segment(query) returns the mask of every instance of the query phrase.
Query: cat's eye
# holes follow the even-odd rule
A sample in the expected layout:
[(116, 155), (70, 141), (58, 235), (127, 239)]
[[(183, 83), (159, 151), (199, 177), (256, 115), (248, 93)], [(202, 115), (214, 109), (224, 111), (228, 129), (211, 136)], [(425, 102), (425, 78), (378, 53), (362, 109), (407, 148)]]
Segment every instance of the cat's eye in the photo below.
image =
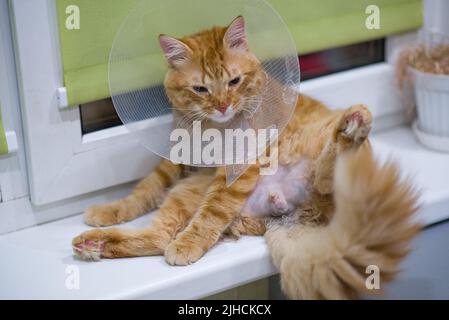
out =
[(209, 91), (207, 87), (201, 86), (194, 86), (193, 89), (195, 92), (200, 93), (208, 93)]
[(241, 79), (240, 75), (239, 77), (237, 77), (233, 79), (229, 82), (229, 86), (231, 87), (235, 86), (239, 84), (241, 80)]

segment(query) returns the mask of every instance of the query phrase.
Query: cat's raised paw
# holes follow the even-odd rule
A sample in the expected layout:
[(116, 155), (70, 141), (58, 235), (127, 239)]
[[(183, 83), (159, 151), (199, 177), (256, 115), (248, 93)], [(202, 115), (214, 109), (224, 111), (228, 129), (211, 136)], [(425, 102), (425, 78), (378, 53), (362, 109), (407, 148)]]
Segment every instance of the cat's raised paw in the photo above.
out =
[(367, 137), (371, 129), (372, 121), (372, 116), (370, 112), (366, 106), (362, 105), (355, 105), (348, 109), (344, 114), (341, 121), (338, 129), (338, 133), (346, 140), (352, 141), (356, 146), (361, 144)]
[(178, 240), (173, 240), (167, 247), (165, 251), (165, 257), (166, 261), (169, 265), (180, 266), (184, 266), (189, 265), (199, 260), (203, 256), (204, 252), (201, 248), (190, 243), (185, 242)]

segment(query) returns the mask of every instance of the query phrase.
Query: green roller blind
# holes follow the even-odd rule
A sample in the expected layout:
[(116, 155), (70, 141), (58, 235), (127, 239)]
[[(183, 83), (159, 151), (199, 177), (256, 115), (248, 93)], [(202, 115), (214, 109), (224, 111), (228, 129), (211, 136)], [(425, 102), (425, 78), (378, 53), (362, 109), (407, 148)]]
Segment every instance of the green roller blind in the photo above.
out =
[[(416, 29), (422, 25), (422, 0), (344, 0), (340, 1), (328, 0), (309, 1), (305, 0), (270, 0), (274, 8), (278, 10), (286, 22), (301, 54), (381, 38), (388, 35)], [(380, 29), (369, 29), (364, 26), (368, 15), (364, 12), (369, 5), (377, 5), (380, 10)]]
[[(419, 28), (422, 22), (422, 4), (420, 0), (268, 0), (284, 19), (292, 34), (300, 53), (307, 53), (354, 43), (385, 37), (386, 35), (403, 32)], [(73, 105), (98, 100), (109, 96), (108, 81), (108, 59), (113, 40), (120, 25), (129, 12), (140, 0), (57, 0), (57, 5), (61, 50), (64, 69), (64, 79), (68, 94), (69, 105)], [(364, 24), (367, 17), (365, 10), (368, 5), (377, 5), (380, 9), (380, 29), (367, 29)], [(66, 25), (67, 14), (66, 8), (72, 5), (79, 6), (81, 27), (79, 30), (67, 30)], [(158, 72), (152, 82), (162, 82), (161, 76)], [(166, 24), (169, 17), (153, 17), (162, 21)], [(159, 63), (159, 52), (155, 52), (155, 57), (153, 63)], [(177, 21), (168, 21), (176, 26)]]
[(7, 154), (8, 152), (8, 146), (5, 134), (5, 132), (2, 119), (1, 110), (1, 104), (0, 106), (0, 155)]
[[(128, 13), (139, 0), (57, 0), (57, 6), (61, 50), (64, 72), (64, 79), (70, 105), (74, 105), (98, 100), (109, 96), (108, 81), (108, 64), (109, 55), (116, 32)], [(66, 12), (66, 8), (73, 5), (78, 6), (80, 15), (80, 29), (66, 29), (66, 21), (69, 16)]]

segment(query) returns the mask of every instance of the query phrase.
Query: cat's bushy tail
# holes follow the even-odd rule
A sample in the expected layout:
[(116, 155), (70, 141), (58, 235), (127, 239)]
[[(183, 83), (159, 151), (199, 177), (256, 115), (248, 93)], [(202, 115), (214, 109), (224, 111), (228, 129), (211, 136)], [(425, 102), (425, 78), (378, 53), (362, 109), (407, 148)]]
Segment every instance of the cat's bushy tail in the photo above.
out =
[(361, 294), (376, 294), (380, 290), (368, 290), (366, 283), (371, 273), (367, 273), (367, 266), (375, 266), (380, 272), (380, 286), (393, 279), (399, 271), (399, 264), (409, 251), (410, 242), (419, 231), (420, 227), (413, 218), (416, 211), (416, 195), (409, 183), (400, 179), (398, 170), (391, 162), (381, 166), (376, 163), (370, 152), (361, 147), (357, 152), (341, 156), (337, 163), (334, 183), (336, 211), (331, 221), (327, 226), (318, 227), (292, 226), (275, 226), (269, 229), (266, 235), (274, 263), (279, 268), (283, 292), (291, 299), (345, 299), (356, 298)]

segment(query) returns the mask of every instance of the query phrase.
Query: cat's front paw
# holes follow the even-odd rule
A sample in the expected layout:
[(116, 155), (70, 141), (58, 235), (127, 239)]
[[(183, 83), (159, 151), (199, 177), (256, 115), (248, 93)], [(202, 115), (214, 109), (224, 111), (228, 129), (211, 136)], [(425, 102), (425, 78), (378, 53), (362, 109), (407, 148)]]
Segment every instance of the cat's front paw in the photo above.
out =
[(366, 106), (362, 105), (356, 105), (349, 108), (344, 114), (340, 122), (337, 130), (337, 134), (341, 136), (343, 140), (350, 143), (351, 145), (358, 146), (364, 142), (368, 135), (371, 129), (372, 121), (372, 116), (370, 112)]
[(91, 226), (98, 227), (102, 227), (109, 226), (117, 224), (124, 222), (123, 216), (125, 215), (125, 211), (126, 209), (119, 200), (110, 204), (102, 205), (96, 205), (89, 208), (85, 211), (84, 215), (84, 219), (85, 223)]
[(194, 243), (182, 241), (178, 239), (171, 242), (167, 247), (165, 251), (165, 257), (166, 261), (169, 265), (184, 266), (189, 265), (199, 260), (203, 256), (204, 252), (199, 246), (194, 244)]

